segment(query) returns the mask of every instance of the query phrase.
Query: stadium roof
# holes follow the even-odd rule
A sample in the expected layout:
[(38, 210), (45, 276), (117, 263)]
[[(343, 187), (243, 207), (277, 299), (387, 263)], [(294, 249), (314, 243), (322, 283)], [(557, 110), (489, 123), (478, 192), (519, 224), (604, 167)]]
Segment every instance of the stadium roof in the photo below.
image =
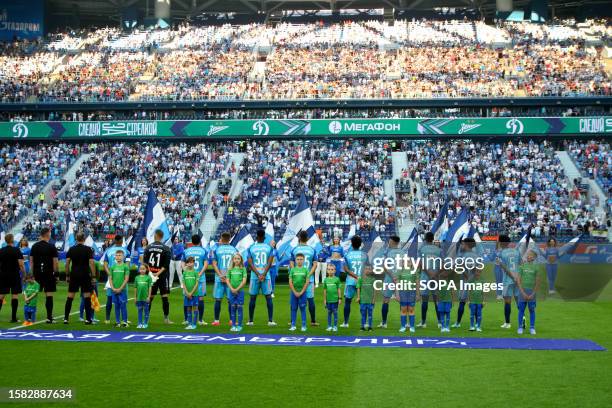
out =
[[(470, 8), (480, 10), (484, 15), (492, 16), (495, 11), (496, 0), (171, 0), (172, 18), (194, 18), (205, 13), (226, 13), (230, 12), (254, 14), (268, 14), (285, 10), (329, 10), (362, 9), (429, 10), (441, 7)], [(154, 16), (155, 0), (47, 0), (47, 8), (48, 14), (52, 19), (77, 15), (83, 22), (106, 21), (118, 21), (124, 9), (135, 8), (141, 16)], [(570, 15), (586, 5), (598, 5), (609, 4), (608, 0), (581, 0), (567, 2), (556, 0), (548, 0), (549, 5), (554, 5), (556, 15)], [(529, 0), (514, 0), (515, 9), (529, 4)]]

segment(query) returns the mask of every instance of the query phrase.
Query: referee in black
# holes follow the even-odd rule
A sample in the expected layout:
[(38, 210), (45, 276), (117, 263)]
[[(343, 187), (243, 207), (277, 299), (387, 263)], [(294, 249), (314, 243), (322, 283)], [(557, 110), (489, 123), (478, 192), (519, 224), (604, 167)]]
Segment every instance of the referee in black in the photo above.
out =
[(149, 311), (154, 298), (159, 290), (162, 298), (162, 304), (165, 324), (173, 324), (169, 319), (169, 303), (168, 296), (170, 291), (169, 286), (169, 267), (172, 256), (170, 248), (162, 243), (164, 235), (163, 231), (157, 229), (154, 234), (154, 242), (146, 247), (143, 254), (143, 262), (148, 268), (150, 272), (158, 278), (152, 287), (151, 298), (149, 304)]
[(14, 246), (14, 238), (12, 234), (7, 234), (5, 237), (6, 246), (0, 250), (0, 309), (2, 308), (2, 304), (6, 295), (11, 294), (11, 304), (12, 314), (11, 323), (18, 323), (17, 319), (18, 299), (19, 295), (22, 291), (22, 284), (25, 278), (25, 271), (23, 257), (21, 250)]
[(59, 278), (58, 259), (58, 252), (54, 245), (49, 243), (51, 236), (51, 230), (45, 226), (40, 233), (40, 240), (32, 246), (30, 256), (30, 263), (35, 279), (41, 287), (41, 291), (45, 293), (46, 300), (45, 303), (47, 314), (47, 318), (46, 323), (50, 324), (53, 323), (53, 295), (56, 291), (56, 284)]
[(96, 270), (93, 249), (85, 245), (85, 237), (84, 233), (80, 232), (76, 234), (76, 244), (69, 249), (66, 255), (66, 278), (68, 285), (68, 293), (65, 306), (64, 324), (69, 324), (69, 317), (75, 293), (81, 290), (83, 294), (86, 318), (85, 324), (92, 325), (92, 309), (91, 304), (92, 278), (96, 278)]

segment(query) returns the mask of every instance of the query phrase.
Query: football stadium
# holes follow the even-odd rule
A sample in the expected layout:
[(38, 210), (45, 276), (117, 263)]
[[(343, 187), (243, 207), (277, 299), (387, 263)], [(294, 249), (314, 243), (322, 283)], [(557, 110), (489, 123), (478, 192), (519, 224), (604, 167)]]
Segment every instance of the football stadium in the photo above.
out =
[(160, 407), (177, 406), (366, 407), (377, 406), (422, 407), (611, 407), (612, 369), (612, 2), (595, 0), (177, 0), (0, 0), (0, 362), (0, 405), (44, 407)]

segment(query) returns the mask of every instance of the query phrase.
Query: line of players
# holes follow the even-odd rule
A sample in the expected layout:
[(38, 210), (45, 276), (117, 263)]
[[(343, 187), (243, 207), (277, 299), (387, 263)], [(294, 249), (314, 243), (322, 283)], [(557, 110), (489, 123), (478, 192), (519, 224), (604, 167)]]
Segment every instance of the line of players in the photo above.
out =
[[(188, 330), (207, 323), (203, 320), (206, 291), (205, 271), (211, 264), (215, 272), (213, 295), (215, 300), (213, 325), (219, 326), (222, 298), (227, 297), (232, 330), (242, 330), (243, 289), (247, 281), (247, 266), (251, 273), (249, 288), (250, 299), (248, 325), (252, 325), (257, 296), (261, 292), (265, 297), (268, 310), (268, 326), (276, 326), (273, 317), (273, 281), (271, 277), (277, 254), (273, 246), (265, 243), (265, 233), (260, 229), (255, 243), (248, 249), (246, 264), (236, 249), (230, 245), (230, 235), (223, 232), (219, 245), (209, 252), (201, 246), (199, 236), (192, 236), (192, 245), (182, 252), (183, 271), (180, 284), (184, 295), (184, 315)], [(344, 295), (344, 323), (339, 327), (348, 327), (353, 298), (360, 304), (362, 330), (372, 330), (372, 316), (376, 295), (373, 282), (381, 278), (373, 274), (367, 254), (361, 249), (362, 241), (358, 235), (351, 239), (351, 247), (346, 253), (337, 248), (330, 251), (343, 254), (343, 259), (333, 255), (326, 269), (327, 276), (323, 281), (323, 295), (328, 314), (328, 331), (336, 331), (338, 326), (338, 307), (342, 300), (339, 275), (346, 272)], [(511, 247), (509, 237), (501, 235), (499, 239), (499, 256), (495, 261), (503, 271), (505, 321), (501, 328), (510, 328), (511, 300), (516, 299), (521, 323), (527, 307), (530, 313), (530, 333), (535, 334), (535, 297), (540, 281), (538, 265), (534, 264), (536, 253)], [(169, 274), (172, 255), (170, 248), (163, 244), (163, 231), (155, 231), (155, 241), (141, 250), (139, 273), (134, 282), (134, 296), (139, 315), (138, 328), (147, 328), (151, 305), (157, 293), (161, 293), (164, 321), (169, 324)], [(317, 251), (307, 244), (309, 236), (301, 231), (298, 245), (292, 249), (289, 276), (291, 315), (291, 330), (295, 330), (297, 310), (302, 313), (302, 330), (306, 330), (305, 310), (308, 306), (311, 325), (318, 326), (314, 299), (315, 273), (319, 268)], [(440, 289), (434, 293), (427, 291), (382, 291), (381, 328), (386, 328), (390, 301), (393, 297), (400, 302), (400, 332), (415, 332), (415, 304), (421, 298), (421, 321), (416, 327), (425, 328), (430, 297), (435, 305), (438, 324), (442, 331), (450, 331), (450, 313), (454, 296), (450, 290)], [(26, 304), (26, 326), (35, 320), (37, 290), (46, 292), (47, 323), (52, 323), (52, 297), (57, 279), (57, 250), (48, 243), (50, 236), (48, 229), (43, 229), (40, 241), (31, 248), (30, 261), (35, 274), (27, 276), (24, 293)], [(96, 275), (92, 249), (84, 245), (84, 234), (77, 234), (77, 244), (68, 251), (66, 264), (68, 288), (64, 322), (68, 322), (74, 294), (82, 291), (86, 325), (94, 321), (90, 295), (96, 288), (91, 278)], [(103, 259), (108, 279), (106, 286), (107, 297), (106, 322), (110, 322), (111, 309), (115, 306), (116, 325), (127, 326), (127, 285), (129, 278), (129, 252), (123, 245), (122, 237), (117, 236), (114, 245), (105, 252)], [(13, 306), (16, 302), (17, 280), (5, 279), (7, 267), (24, 272), (22, 259), (7, 234), (7, 246), (0, 251), (0, 260), (3, 272), (0, 281), (0, 300), (10, 291), (13, 295)], [(484, 297), (481, 291), (460, 291), (457, 295), (459, 302), (456, 321), (451, 327), (460, 327), (466, 303), (470, 301), (470, 330), (481, 330), (482, 312)], [(422, 269), (419, 276), (406, 270), (385, 270), (383, 282), (420, 281), (453, 279), (451, 270)], [(426, 258), (441, 257), (441, 248), (433, 243), (433, 234), (427, 232), (424, 244), (419, 247), (419, 256)], [(392, 258), (403, 253), (398, 236), (390, 239), (385, 252), (375, 255)], [(467, 238), (462, 244), (461, 257), (475, 257), (473, 240)], [(461, 275), (461, 279), (477, 282), (482, 280), (479, 270), (473, 270)], [(4, 258), (20, 260), (14, 266)], [(520, 323), (518, 333), (524, 331)], [(341, 248), (338, 241), (333, 245)]]

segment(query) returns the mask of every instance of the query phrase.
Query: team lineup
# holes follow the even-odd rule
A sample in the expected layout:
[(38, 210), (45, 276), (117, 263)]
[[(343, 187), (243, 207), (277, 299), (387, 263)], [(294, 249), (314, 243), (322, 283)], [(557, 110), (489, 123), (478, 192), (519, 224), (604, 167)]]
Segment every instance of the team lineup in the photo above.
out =
[[(375, 273), (374, 259), (405, 257), (406, 249), (400, 247), (400, 237), (392, 236), (386, 246), (371, 257), (362, 249), (362, 238), (353, 235), (348, 251), (343, 248), (338, 238), (321, 252), (308, 245), (309, 235), (302, 230), (298, 235), (298, 244), (291, 249), (288, 276), (290, 312), (289, 331), (297, 330), (297, 316), (299, 310), (301, 331), (307, 331), (308, 325), (319, 326), (316, 316), (315, 290), (321, 281), (323, 301), (327, 314), (327, 331), (338, 331), (338, 327), (348, 328), (353, 300), (358, 305), (361, 316), (361, 330), (372, 330), (374, 305), (382, 294), (380, 328), (387, 328), (390, 300), (397, 300), (400, 306), (400, 331), (414, 333), (417, 328), (425, 328), (430, 300), (434, 304), (437, 323), (442, 332), (450, 332), (451, 327), (459, 329), (467, 304), (470, 316), (469, 331), (482, 331), (482, 314), (488, 290), (499, 290), (504, 303), (504, 321), (500, 328), (510, 329), (513, 298), (518, 309), (518, 335), (525, 330), (525, 312), (529, 310), (529, 332), (535, 335), (536, 297), (540, 284), (541, 265), (536, 264), (537, 251), (520, 245), (513, 245), (505, 234), (499, 237), (495, 259), (497, 283), (485, 282), (479, 264), (475, 241), (470, 238), (463, 239), (456, 257), (464, 258), (463, 265), (472, 265), (458, 272), (447, 268), (440, 261), (443, 251), (431, 232), (425, 233), (424, 242), (418, 246), (418, 255), (424, 262), (397, 268), (383, 268), (383, 273)], [(261, 293), (266, 299), (268, 326), (276, 326), (274, 319), (274, 295), (279, 259), (274, 240), (266, 244), (265, 230), (257, 230), (255, 242), (242, 254), (231, 243), (230, 233), (222, 233), (218, 245), (212, 249), (203, 248), (200, 236), (194, 234), (187, 248), (177, 242), (171, 248), (164, 244), (164, 232), (156, 230), (151, 245), (144, 237), (137, 251), (137, 274), (133, 281), (133, 298), (138, 317), (137, 329), (147, 329), (152, 304), (157, 294), (161, 296), (164, 323), (171, 324), (169, 295), (174, 275), (178, 275), (183, 296), (183, 310), (185, 329), (192, 330), (208, 324), (204, 319), (204, 299), (207, 295), (207, 280), (205, 272), (210, 266), (214, 272), (213, 294), (214, 306), (212, 326), (219, 326), (223, 299), (227, 298), (230, 331), (243, 331), (245, 292), (248, 283), (249, 297), (247, 326), (253, 326), (257, 297)], [(33, 324), (36, 320), (38, 292), (45, 294), (46, 322), (53, 323), (53, 299), (59, 274), (58, 250), (49, 243), (50, 231), (45, 228), (25, 259), (20, 249), (15, 247), (11, 233), (6, 236), (6, 246), (0, 250), (0, 262), (2, 270), (1, 297), (11, 294), (12, 321), (17, 322), (18, 297), (22, 293), (24, 304), (24, 327)], [(84, 233), (76, 233), (76, 243), (66, 254), (66, 277), (68, 289), (63, 323), (68, 324), (73, 301), (76, 294), (81, 293), (81, 311), (85, 324), (96, 324), (92, 300), (97, 303), (97, 272), (92, 248), (86, 245)], [(107, 276), (105, 288), (107, 298), (105, 322), (110, 325), (113, 307), (116, 327), (128, 327), (128, 290), (131, 254), (124, 245), (122, 236), (115, 236), (114, 245), (105, 251), (101, 260)], [(416, 323), (415, 304), (421, 300), (421, 321)], [(450, 324), (453, 302), (458, 302), (455, 323)], [(339, 325), (338, 311), (342, 303), (344, 322)], [(555, 259), (548, 258), (547, 268), (556, 267)], [(342, 291), (342, 275), (346, 279)]]

